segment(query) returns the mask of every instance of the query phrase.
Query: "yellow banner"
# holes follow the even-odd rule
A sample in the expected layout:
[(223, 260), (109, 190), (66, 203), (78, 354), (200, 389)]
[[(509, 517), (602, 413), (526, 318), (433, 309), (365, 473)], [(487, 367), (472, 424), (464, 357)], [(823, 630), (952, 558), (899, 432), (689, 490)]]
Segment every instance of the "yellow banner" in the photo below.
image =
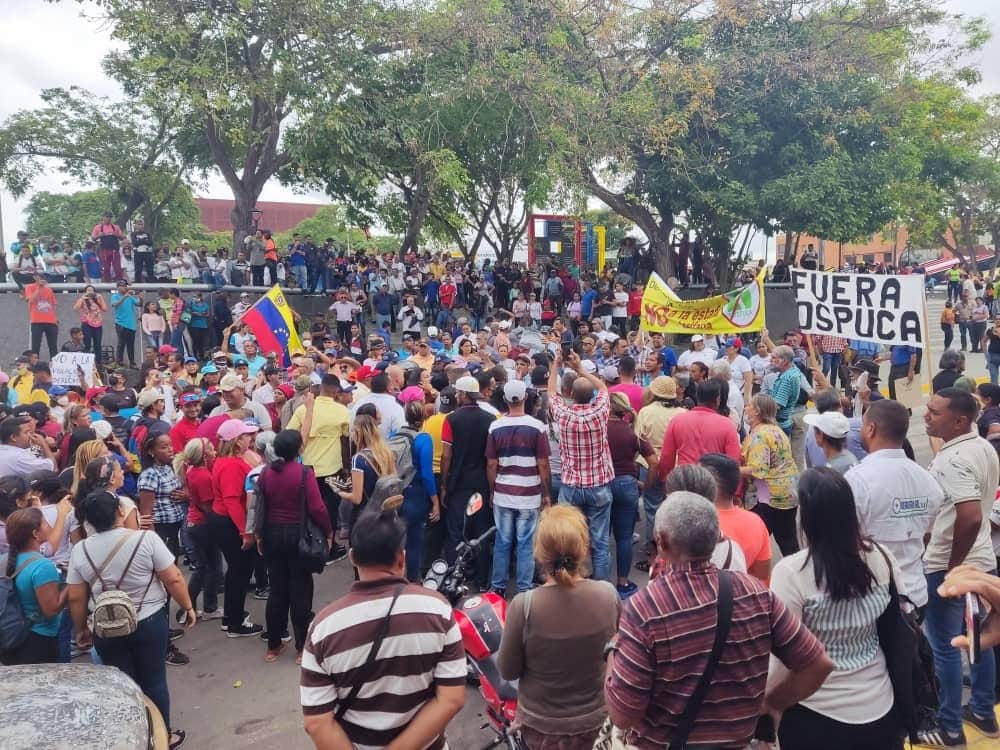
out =
[(645, 288), (642, 300), (641, 329), (651, 332), (672, 333), (735, 334), (762, 330), (765, 326), (765, 307), (763, 281), (764, 275), (763, 271), (752, 283), (724, 294), (702, 299), (690, 300), (680, 300), (657, 273), (652, 274)]

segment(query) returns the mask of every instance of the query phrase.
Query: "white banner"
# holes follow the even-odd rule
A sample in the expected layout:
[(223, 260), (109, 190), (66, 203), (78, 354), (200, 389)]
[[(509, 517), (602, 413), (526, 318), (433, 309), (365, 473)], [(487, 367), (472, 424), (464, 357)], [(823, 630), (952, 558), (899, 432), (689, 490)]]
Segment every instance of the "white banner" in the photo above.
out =
[(49, 360), (53, 385), (80, 387), (80, 370), (82, 370), (88, 388), (94, 386), (94, 365), (95, 357), (93, 353), (60, 352)]
[(792, 269), (791, 280), (795, 294), (800, 328), (806, 333), (841, 336), (845, 338), (889, 344), (900, 344), (921, 348), (925, 347), (924, 294), (924, 276), (919, 274), (897, 276), (823, 272)]

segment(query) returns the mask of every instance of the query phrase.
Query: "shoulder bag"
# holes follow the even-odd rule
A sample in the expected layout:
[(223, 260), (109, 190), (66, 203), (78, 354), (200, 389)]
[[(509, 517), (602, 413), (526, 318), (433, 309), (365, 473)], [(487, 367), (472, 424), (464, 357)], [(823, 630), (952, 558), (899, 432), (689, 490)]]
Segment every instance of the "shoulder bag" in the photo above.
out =
[(933, 653), (913, 611), (904, 609), (903, 602), (912, 603), (908, 598), (900, 594), (893, 578), (890, 558), (881, 546), (873, 542), (887, 564), (889, 571), (889, 604), (877, 620), (878, 639), (885, 656), (894, 696), (894, 709), (900, 725), (908, 734), (912, 745), (918, 743), (917, 733), (936, 713), (939, 704), (938, 697), (939, 684), (936, 676)]
[(377, 634), (365, 662), (356, 673), (353, 684), (350, 691), (344, 700), (340, 701), (334, 718), (339, 723), (352, 705), (361, 689), (371, 676), (381, 646), (388, 632), (391, 621), (391, 614), (397, 600), (406, 584), (400, 582), (396, 587), (387, 612), (381, 623)]
[[(322, 573), (329, 558), (330, 550), (324, 532), (310, 516), (308, 511), (305, 485), (307, 476), (311, 475), (311, 469), (301, 464), (301, 474), (300, 491), (302, 511), (298, 547), (299, 558), (311, 573)], [(336, 524), (335, 519), (331, 519), (331, 524)]]

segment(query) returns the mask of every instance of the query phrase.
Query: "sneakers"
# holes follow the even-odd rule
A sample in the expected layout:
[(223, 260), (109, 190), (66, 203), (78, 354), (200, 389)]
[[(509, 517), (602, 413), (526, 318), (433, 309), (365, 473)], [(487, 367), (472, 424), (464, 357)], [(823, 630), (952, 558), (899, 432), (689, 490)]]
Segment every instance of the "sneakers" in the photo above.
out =
[(224, 616), (222, 609), (221, 608), (210, 612), (199, 612), (198, 616), (200, 620), (215, 620), (222, 619)]
[(253, 598), (257, 600), (267, 600), (269, 594), (270, 588), (257, 588), (253, 594)]
[(916, 745), (935, 748), (950, 748), (955, 747), (962, 748), (966, 747), (966, 738), (963, 730), (955, 734), (950, 733), (938, 726), (932, 726), (931, 728), (919, 731)]
[(617, 585), (616, 587), (619, 596), (621, 600), (625, 600), (635, 593), (638, 589), (637, 585), (633, 582), (629, 581), (626, 585)]
[(227, 631), (227, 637), (231, 638), (248, 637), (259, 634), (263, 631), (263, 626), (250, 622), (249, 619), (244, 621), (241, 625), (235, 628), (229, 627)]
[(168, 629), (168, 633), (169, 641), (173, 641), (177, 640), (182, 637), (185, 633), (184, 629)]
[(166, 663), (170, 666), (184, 666), (190, 663), (190, 658), (171, 645), (168, 649), (166, 657)]
[(348, 550), (346, 546), (334, 544), (330, 552), (326, 565), (329, 565), (335, 562), (346, 558), (348, 554)]
[(972, 725), (984, 735), (990, 738), (1000, 738), (1000, 729), (995, 716), (982, 717), (974, 713), (969, 705), (963, 706), (962, 717), (963, 721)]

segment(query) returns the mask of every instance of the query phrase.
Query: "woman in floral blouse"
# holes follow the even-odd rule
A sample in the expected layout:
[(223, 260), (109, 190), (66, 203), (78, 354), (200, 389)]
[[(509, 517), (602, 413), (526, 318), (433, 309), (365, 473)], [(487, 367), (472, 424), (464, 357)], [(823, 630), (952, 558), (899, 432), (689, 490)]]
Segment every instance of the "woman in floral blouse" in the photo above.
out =
[(777, 404), (769, 394), (757, 393), (746, 406), (745, 414), (751, 429), (743, 444), (741, 474), (748, 481), (745, 505), (760, 516), (778, 544), (784, 557), (799, 550), (796, 527), (798, 470), (793, 458), (789, 438), (776, 423)]

